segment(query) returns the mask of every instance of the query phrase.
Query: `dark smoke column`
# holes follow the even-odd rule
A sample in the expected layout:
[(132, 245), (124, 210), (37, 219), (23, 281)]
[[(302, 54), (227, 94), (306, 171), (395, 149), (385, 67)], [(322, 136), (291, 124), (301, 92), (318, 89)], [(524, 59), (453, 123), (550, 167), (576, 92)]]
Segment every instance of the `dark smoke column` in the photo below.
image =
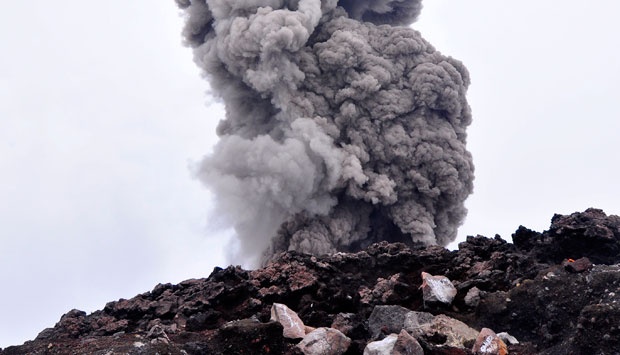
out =
[(460, 62), (439, 53), (415, 31), (405, 26), (413, 22), (420, 12), (420, 0), (176, 0), (186, 15), (185, 40), (194, 50), (196, 63), (203, 69), (213, 89), (226, 105), (226, 116), (217, 128), (220, 139), (211, 155), (205, 157), (197, 171), (198, 178), (216, 194), (219, 213), (237, 230), (236, 263), (255, 266), (281, 251), (294, 250), (316, 254), (354, 250), (380, 240), (446, 245), (453, 240), (466, 214), (464, 202), (473, 189), (473, 165), (470, 153), (466, 149), (466, 129), (472, 119), (465, 95), (469, 80), (467, 71)]

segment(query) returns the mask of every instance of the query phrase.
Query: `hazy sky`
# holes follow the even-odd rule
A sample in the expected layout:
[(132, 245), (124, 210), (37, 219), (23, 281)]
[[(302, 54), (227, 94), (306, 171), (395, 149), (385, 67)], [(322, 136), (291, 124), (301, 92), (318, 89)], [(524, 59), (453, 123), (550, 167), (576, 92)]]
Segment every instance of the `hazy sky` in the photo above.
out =
[[(40, 330), (54, 325), (62, 314), (75, 307), (90, 312), (104, 307), (104, 303), (150, 290), (157, 284), (207, 276), (215, 265), (224, 266), (226, 235), (207, 219), (210, 195), (192, 178), (188, 167), (207, 153), (215, 140), (214, 127), (224, 111), (206, 97), (207, 85), (192, 62), (190, 51), (181, 45), (181, 22), (173, 0), (111, 0), (100, 2), (34, 0), (27, 2), (3, 2), (0, 9), (0, 206), (0, 348), (34, 338)], [(470, 211), (458, 240), (473, 234), (509, 236), (521, 224), (540, 231), (547, 228), (552, 215), (598, 207), (610, 214), (620, 214), (620, 166), (618, 133), (620, 129), (620, 47), (618, 43), (620, 2), (612, 0), (589, 1), (525, 0), (517, 3), (488, 0), (427, 0), (419, 22), (413, 26), (440, 51), (464, 61), (472, 76), (469, 98), (475, 120), (469, 130), (469, 144), (476, 166), (475, 192), (466, 203)]]

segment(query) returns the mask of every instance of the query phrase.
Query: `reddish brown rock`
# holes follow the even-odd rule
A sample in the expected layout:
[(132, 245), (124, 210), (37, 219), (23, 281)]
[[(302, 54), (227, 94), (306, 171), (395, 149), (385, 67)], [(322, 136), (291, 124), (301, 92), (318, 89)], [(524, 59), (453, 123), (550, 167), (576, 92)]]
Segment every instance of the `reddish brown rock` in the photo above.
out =
[(587, 271), (589, 271), (593, 266), (589, 259), (587, 257), (583, 257), (576, 260), (570, 259), (567, 260), (563, 263), (566, 270), (573, 273), (579, 273)]
[(477, 355), (507, 355), (508, 353), (507, 346), (492, 330), (487, 328), (483, 328), (480, 332), (472, 349), (472, 352)]
[(401, 274), (394, 274), (388, 279), (378, 278), (376, 283), (372, 289), (364, 287), (359, 291), (362, 303), (373, 304), (388, 304), (393, 299), (399, 299), (399, 291), (407, 288), (407, 284), (401, 281)]
[(416, 339), (406, 332), (406, 331), (402, 330), (399, 334), (392, 350), (392, 355), (424, 355), (423, 349)]

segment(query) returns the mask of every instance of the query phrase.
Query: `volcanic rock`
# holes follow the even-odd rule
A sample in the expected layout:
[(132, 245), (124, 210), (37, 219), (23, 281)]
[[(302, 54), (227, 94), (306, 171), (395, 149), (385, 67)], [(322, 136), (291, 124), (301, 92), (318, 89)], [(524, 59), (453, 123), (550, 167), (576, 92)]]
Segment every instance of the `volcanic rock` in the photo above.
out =
[(339, 331), (332, 328), (321, 327), (306, 335), (303, 340), (299, 343), (298, 348), (306, 355), (339, 355), (345, 353), (351, 344), (351, 339), (347, 337)]
[[(234, 266), (215, 268), (208, 278), (187, 280), (177, 284), (159, 284), (151, 291), (126, 299), (110, 302), (101, 309), (90, 314), (77, 310), (67, 312), (54, 327), (42, 330), (34, 340), (0, 350), (0, 355), (27, 354), (301, 354), (300, 340), (283, 337), (283, 325), (270, 319), (273, 304), (282, 304), (295, 310), (304, 325), (304, 333), (329, 335), (338, 334), (344, 345), (351, 339), (345, 354), (362, 354), (369, 343), (405, 331), (415, 338), (426, 354), (470, 354), (479, 330), (485, 328), (511, 333), (520, 343), (505, 341), (509, 354), (615, 354), (620, 348), (620, 260), (616, 247), (620, 245), (620, 216), (607, 216), (600, 210), (590, 209), (582, 213), (553, 217), (551, 230), (539, 233), (520, 226), (514, 236), (514, 245), (498, 237), (469, 236), (454, 252), (437, 246), (411, 248), (403, 244), (383, 242), (371, 245), (360, 252), (313, 256), (292, 252), (284, 253), (264, 268), (250, 271)], [(451, 305), (424, 308), (422, 272), (447, 277), (457, 291)]]
[(497, 333), (497, 336), (506, 344), (519, 344), (518, 340), (513, 336), (506, 332), (500, 332), (502, 333)]
[(398, 335), (392, 351), (391, 355), (423, 355), (424, 353), (422, 348), (416, 339), (407, 333), (406, 331), (402, 330)]
[(464, 299), (465, 304), (469, 307), (473, 308), (477, 307), (480, 301), (480, 290), (476, 287), (474, 286), (468, 291)]
[(408, 309), (400, 306), (387, 305), (383, 306), (375, 306), (368, 320), (368, 325), (372, 340), (373, 339), (380, 339), (389, 334), (398, 333), (403, 329), (407, 314), (412, 311)]
[(382, 340), (369, 343), (365, 349), (363, 355), (424, 355), (424, 351), (416, 339), (403, 330), (398, 334), (391, 334)]
[(488, 328), (483, 328), (480, 332), (472, 349), (472, 352), (477, 355), (508, 355), (506, 344), (499, 338), (495, 332)]
[(576, 260), (570, 259), (563, 263), (566, 270), (570, 272), (576, 273), (580, 273), (588, 270), (592, 268), (593, 265), (587, 257), (583, 257)]
[[(425, 340), (436, 345), (445, 347), (463, 349), (469, 347), (468, 345), (474, 341), (478, 335), (478, 331), (470, 327), (465, 323), (442, 314), (430, 318), (426, 315), (417, 312), (408, 316), (405, 325), (405, 330), (412, 333), (415, 337), (421, 340)], [(417, 326), (412, 319), (414, 314), (417, 321)], [(421, 318), (425, 320), (420, 322)]]
[(457, 290), (448, 278), (444, 276), (434, 276), (422, 271), (422, 278), (423, 282), (421, 286), (423, 293), (423, 299), (426, 304), (440, 302), (448, 305), (451, 304), (457, 293)]
[(568, 215), (554, 215), (551, 221), (550, 229), (542, 233), (538, 233), (521, 226), (513, 236), (513, 241), (518, 248), (533, 253), (540, 262), (549, 262), (558, 263), (567, 258), (578, 259), (582, 257), (588, 257), (594, 264), (617, 264), (620, 253), (620, 217), (614, 215), (608, 216), (600, 209), (590, 208), (583, 212), (579, 212)]
[(293, 339), (302, 338), (306, 335), (305, 328), (304, 324), (297, 314), (285, 305), (278, 303), (273, 303), (271, 310), (271, 320), (280, 323), (283, 327), (283, 337)]
[(390, 355), (395, 345), (398, 335), (393, 333), (386, 337), (381, 340), (374, 341), (369, 343), (364, 350), (363, 355)]

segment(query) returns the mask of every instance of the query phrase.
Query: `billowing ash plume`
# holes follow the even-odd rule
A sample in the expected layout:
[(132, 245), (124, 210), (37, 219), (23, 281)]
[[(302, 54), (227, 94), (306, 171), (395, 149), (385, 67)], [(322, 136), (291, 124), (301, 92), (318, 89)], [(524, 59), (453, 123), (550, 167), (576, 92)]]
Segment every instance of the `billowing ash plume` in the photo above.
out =
[(216, 194), (219, 212), (235, 227), (239, 240), (239, 261), (253, 266), (286, 249), (318, 254), (359, 249), (379, 240), (446, 245), (454, 239), (466, 213), (464, 201), (472, 191), (473, 167), (471, 156), (466, 149), (466, 128), (471, 122), (470, 110), (465, 97), (469, 79), (467, 71), (460, 62), (439, 53), (414, 30), (404, 27), (415, 20), (422, 8), (418, 0), (176, 0), (186, 15), (185, 40), (193, 48), (197, 64), (204, 70), (215, 92), (224, 102), (227, 114), (218, 127), (220, 139), (213, 152), (201, 162), (196, 175)]

